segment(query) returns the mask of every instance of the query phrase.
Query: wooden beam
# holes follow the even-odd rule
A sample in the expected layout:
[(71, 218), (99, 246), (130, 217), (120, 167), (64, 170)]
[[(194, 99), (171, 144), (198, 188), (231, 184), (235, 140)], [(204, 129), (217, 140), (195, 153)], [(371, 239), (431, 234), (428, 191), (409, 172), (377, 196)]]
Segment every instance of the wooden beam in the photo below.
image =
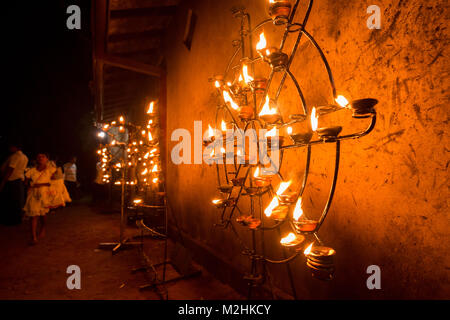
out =
[(138, 17), (144, 17), (167, 16), (171, 16), (175, 14), (177, 7), (175, 6), (165, 6), (163, 7), (149, 7), (133, 8), (121, 10), (115, 10), (111, 11), (111, 19), (129, 18)]
[(107, 0), (98, 0), (96, 1), (92, 1), (92, 14), (91, 18), (92, 22), (93, 42), (93, 63), (95, 106), (97, 117), (97, 121), (102, 121), (103, 101), (103, 92), (104, 58), (106, 47), (107, 19), (108, 8), (107, 7)]
[(147, 64), (141, 63), (127, 58), (123, 58), (109, 55), (104, 57), (104, 63), (113, 66), (132, 71), (139, 73), (148, 75), (156, 77), (160, 77), (163, 72), (161, 68)]
[(111, 10), (117, 10), (132, 9), (146, 7), (153, 7), (174, 6), (180, 4), (180, 0), (110, 0), (110, 4)]

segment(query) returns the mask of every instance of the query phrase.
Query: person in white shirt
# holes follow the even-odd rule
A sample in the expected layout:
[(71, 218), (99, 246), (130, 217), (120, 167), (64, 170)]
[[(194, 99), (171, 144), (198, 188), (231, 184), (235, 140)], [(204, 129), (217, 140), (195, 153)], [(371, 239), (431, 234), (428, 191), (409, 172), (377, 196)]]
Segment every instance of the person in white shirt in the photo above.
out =
[(77, 200), (78, 198), (78, 194), (77, 189), (78, 185), (77, 178), (77, 168), (76, 163), (77, 159), (76, 157), (72, 157), (70, 161), (63, 166), (64, 172), (64, 180), (65, 184), (70, 196), (73, 200)]
[(28, 163), (28, 159), (26, 155), (22, 153), (20, 147), (16, 144), (11, 144), (9, 150), (11, 154), (8, 158), (2, 165), (0, 169), (0, 191), (5, 205), (0, 213), (0, 220), (2, 224), (13, 225), (20, 224), (22, 220), (22, 209), (25, 203), (24, 172)]

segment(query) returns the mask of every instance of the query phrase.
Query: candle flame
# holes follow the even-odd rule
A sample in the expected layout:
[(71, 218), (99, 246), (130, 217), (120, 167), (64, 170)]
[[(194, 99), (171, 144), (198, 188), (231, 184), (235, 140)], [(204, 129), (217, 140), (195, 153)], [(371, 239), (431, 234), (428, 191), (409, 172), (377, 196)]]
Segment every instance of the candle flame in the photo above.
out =
[(212, 201), (213, 204), (217, 204), (221, 201), (219, 199), (215, 199), (213, 200)]
[(158, 167), (157, 164), (155, 164), (152, 170), (152, 172), (157, 172), (158, 171)]
[(154, 105), (154, 101), (152, 101), (149, 103), (149, 107), (147, 113), (148, 114), (149, 114), (153, 113)]
[(244, 64), (243, 66), (243, 70), (244, 80), (246, 84), (248, 84), (254, 80), (253, 77), (251, 77), (248, 73), (248, 69), (247, 65)]
[(210, 154), (211, 159), (213, 156), (214, 158), (215, 152), (215, 151), (213, 148)]
[(151, 132), (148, 132), (148, 140), (150, 141), (154, 140), (153, 139)]
[(309, 255), (312, 249), (313, 243), (312, 243), (304, 250), (304, 254), (306, 255)]
[(295, 234), (291, 232), (292, 233), (290, 233), (285, 237), (281, 239), (280, 243), (283, 244), (288, 244), (296, 240), (297, 238)]
[(265, 136), (268, 137), (272, 137), (276, 136), (277, 130), (277, 128), (275, 127), (270, 130), (271, 131), (266, 132)]
[(293, 213), (293, 217), (297, 222), (302, 215), (303, 215), (302, 204), (302, 199), (300, 196), (299, 199), (298, 199)]
[(318, 116), (316, 116), (316, 109), (314, 106), (311, 113), (311, 126), (313, 131), (316, 131), (318, 126)]
[(210, 138), (214, 136), (214, 131), (210, 125), (208, 123), (208, 137)]
[(281, 182), (281, 183), (276, 193), (278, 195), (280, 195), (284, 193), (290, 185), (292, 181), (291, 179), (290, 181), (286, 182)]
[(226, 131), (227, 129), (226, 124), (227, 123), (223, 120), (222, 119), (221, 126), (222, 131)]
[(158, 178), (155, 178), (151, 181), (156, 184), (158, 182)]
[[(259, 167), (257, 167), (254, 173), (254, 176), (255, 178), (259, 176)], [(240, 151), (239, 149), (238, 152)]]
[(124, 117), (122, 116), (120, 116), (119, 120), (122, 124), (124, 121)]
[(215, 86), (216, 88), (220, 88), (220, 86), (221, 86), (219, 81), (217, 79), (215, 82)]
[(239, 107), (233, 100), (228, 92), (229, 91), (223, 91), (223, 95), (224, 99), (225, 102), (230, 104), (231, 108), (235, 110), (239, 109)]
[(239, 148), (237, 151), (237, 156), (241, 156), (241, 151)]
[(142, 203), (142, 199), (135, 199), (132, 201), (136, 204)]
[(349, 103), (347, 99), (342, 95), (338, 95), (335, 100), (341, 107), (345, 108)]
[(221, 150), (220, 148), (221, 153), (225, 153), (226, 152), (225, 148), (221, 147)]
[(272, 214), (273, 209), (277, 207), (279, 204), (278, 199), (275, 195), (274, 197), (269, 205), (265, 210), (264, 212), (267, 217), (270, 217)]
[(148, 173), (148, 169), (147, 168), (143, 171), (142, 172), (142, 173), (140, 174), (145, 175)]
[(266, 96), (266, 101), (260, 113), (259, 112), (259, 116), (268, 115), (278, 114), (277, 113), (277, 109), (275, 108), (270, 108), (270, 100), (268, 96)]
[(265, 38), (264, 32), (263, 31), (260, 35), (260, 39), (256, 46), (256, 50), (264, 50), (267, 46), (267, 42)]

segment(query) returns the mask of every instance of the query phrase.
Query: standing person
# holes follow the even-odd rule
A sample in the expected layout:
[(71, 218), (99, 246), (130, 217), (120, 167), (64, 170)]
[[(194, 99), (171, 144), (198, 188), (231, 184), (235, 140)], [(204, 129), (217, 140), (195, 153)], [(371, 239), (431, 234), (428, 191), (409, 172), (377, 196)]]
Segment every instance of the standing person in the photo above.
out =
[(50, 184), (52, 177), (56, 170), (53, 166), (48, 165), (48, 156), (42, 153), (37, 155), (37, 163), (36, 167), (31, 169), (26, 172), (25, 176), (29, 185), (26, 203), (24, 208), (25, 214), (31, 218), (31, 223), (32, 243), (36, 244), (38, 240), (37, 230), (38, 218), (40, 222), (39, 238), (45, 237), (46, 215), (49, 211), (51, 196)]
[(56, 160), (54, 161), (49, 161), (49, 165), (55, 168), (56, 170), (50, 182), (51, 186), (50, 185), (51, 194), (52, 198), (50, 202), (50, 205), (52, 209), (65, 206), (67, 202), (71, 202), (71, 199), (64, 183), (64, 175), (61, 168), (60, 163)]
[(24, 172), (28, 163), (28, 158), (22, 152), (18, 144), (11, 144), (9, 150), (11, 154), (1, 167), (0, 174), (1, 179), (0, 184), (0, 191), (3, 197), (3, 203), (6, 205), (0, 214), (0, 219), (3, 224), (12, 225), (20, 224), (22, 220), (22, 210), (24, 203), (25, 196), (24, 183)]
[(64, 181), (68, 191), (71, 198), (75, 200), (78, 200), (77, 187), (78, 187), (77, 178), (77, 168), (76, 163), (77, 159), (76, 157), (72, 157), (68, 163), (64, 164), (63, 168), (64, 170)]

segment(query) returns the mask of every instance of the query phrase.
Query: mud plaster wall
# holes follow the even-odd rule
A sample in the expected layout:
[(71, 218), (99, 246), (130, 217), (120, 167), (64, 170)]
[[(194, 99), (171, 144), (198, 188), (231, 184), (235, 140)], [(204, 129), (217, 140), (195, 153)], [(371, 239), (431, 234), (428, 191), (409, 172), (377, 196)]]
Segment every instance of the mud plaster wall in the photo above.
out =
[[(322, 240), (337, 250), (337, 278), (326, 284), (311, 278), (302, 256), (291, 263), (298, 298), (449, 298), (449, 183), (448, 178), (449, 150), (448, 123), (449, 119), (448, 20), (449, 13), (447, 1), (351, 1), (315, 0), (307, 28), (323, 49), (331, 65), (338, 91), (353, 99), (368, 97), (378, 98), (378, 119), (374, 132), (358, 141), (342, 142), (341, 164), (334, 202), (320, 233)], [(194, 120), (203, 120), (203, 131), (214, 120), (217, 95), (208, 78), (222, 73), (233, 50), (231, 41), (239, 37), (239, 21), (231, 16), (230, 7), (242, 4), (252, 16), (253, 25), (266, 18), (267, 1), (199, 1), (184, 1), (166, 38), (167, 70), (167, 128), (169, 133), (178, 128), (187, 128), (193, 136)], [(209, 204), (217, 195), (215, 168), (205, 165), (175, 165), (168, 161), (167, 188), (178, 225), (191, 238), (213, 251), (231, 265), (244, 272), (250, 267), (247, 258), (241, 255), (240, 243), (230, 231), (213, 227), (218, 221), (218, 211)], [(308, 107), (331, 102), (331, 94), (324, 69), (317, 54), (303, 39), (292, 69), (305, 93)], [(331, 145), (313, 147), (310, 178), (304, 197), (304, 210), (311, 216), (318, 216), (324, 205), (332, 177), (334, 150)], [(301, 150), (286, 155), (283, 174), (298, 183), (303, 170), (305, 151)], [(321, 119), (320, 125), (335, 124), (343, 125), (345, 134), (362, 129), (368, 124), (363, 120), (352, 120), (350, 113), (342, 113)], [(192, 8), (198, 18), (191, 51), (182, 44), (187, 8)], [(368, 290), (366, 286), (366, 267), (373, 264), (380, 266), (382, 273), (382, 290)], [(291, 294), (285, 266), (270, 266), (269, 271), (274, 285)], [(366, 7), (376, 3), (381, 9), (381, 30), (368, 30)], [(280, 102), (286, 110), (298, 106), (298, 101), (292, 82), (287, 82)], [(267, 252), (272, 258), (282, 258), (278, 235), (266, 234)], [(268, 41), (278, 45), (282, 30), (270, 24), (264, 28)], [(249, 245), (248, 232), (237, 226), (237, 230)], [(302, 0), (298, 16), (302, 17), (306, 4)], [(168, 136), (169, 152), (175, 144)], [(286, 48), (293, 47), (290, 40)]]

